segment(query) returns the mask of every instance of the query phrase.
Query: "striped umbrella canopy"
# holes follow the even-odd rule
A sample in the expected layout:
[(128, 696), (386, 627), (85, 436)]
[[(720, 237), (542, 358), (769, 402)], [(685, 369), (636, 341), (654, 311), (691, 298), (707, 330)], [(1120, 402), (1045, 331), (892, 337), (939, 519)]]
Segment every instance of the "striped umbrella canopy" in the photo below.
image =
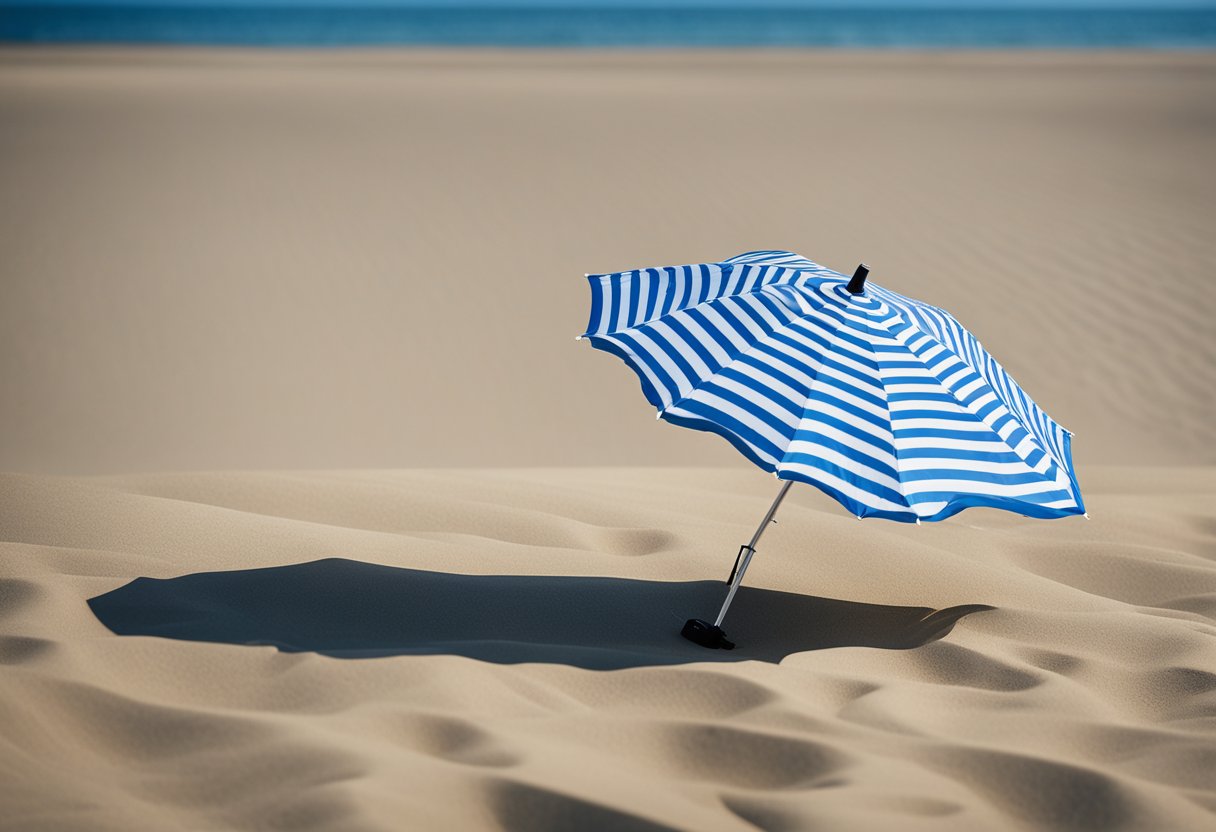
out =
[[(582, 339), (623, 359), (637, 373), (646, 397), (664, 421), (724, 436), (752, 462), (788, 482), (806, 482), (833, 497), (854, 515), (917, 523), (945, 519), (970, 506), (988, 506), (1043, 519), (1085, 513), (1071, 458), (1071, 436), (1034, 403), (979, 342), (947, 312), (865, 281), (864, 266), (852, 279), (787, 251), (754, 251), (721, 262), (587, 275), (593, 295), (590, 321)], [(740, 551), (750, 557), (764, 523), (751, 544)]]

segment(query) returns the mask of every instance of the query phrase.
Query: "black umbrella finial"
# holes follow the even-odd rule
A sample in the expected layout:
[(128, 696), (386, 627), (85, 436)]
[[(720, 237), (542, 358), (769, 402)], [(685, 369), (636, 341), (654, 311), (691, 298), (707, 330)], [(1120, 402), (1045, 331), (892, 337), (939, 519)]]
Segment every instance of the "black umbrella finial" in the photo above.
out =
[(847, 285), (847, 290), (850, 294), (855, 295), (861, 294), (864, 290), (864, 285), (869, 273), (869, 268), (862, 262), (857, 268), (851, 279)]

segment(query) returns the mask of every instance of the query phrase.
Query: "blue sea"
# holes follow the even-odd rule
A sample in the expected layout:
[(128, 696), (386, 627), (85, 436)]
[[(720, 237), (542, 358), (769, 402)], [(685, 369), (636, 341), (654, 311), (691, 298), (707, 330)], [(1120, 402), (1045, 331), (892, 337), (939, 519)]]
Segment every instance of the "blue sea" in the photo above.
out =
[(1110, 9), (742, 8), (502, 7), (335, 6), (313, 5), (106, 5), (20, 5), (0, 0), (0, 41), (30, 43), (190, 44), (256, 46), (387, 46), (398, 45), (528, 47), (833, 47), (856, 48), (1087, 48), (1216, 49), (1216, 9)]

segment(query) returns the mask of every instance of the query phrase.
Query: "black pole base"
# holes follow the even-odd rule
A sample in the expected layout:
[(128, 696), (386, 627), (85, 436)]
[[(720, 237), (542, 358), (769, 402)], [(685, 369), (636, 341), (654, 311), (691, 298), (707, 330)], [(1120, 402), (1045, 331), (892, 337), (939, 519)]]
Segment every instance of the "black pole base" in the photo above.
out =
[(703, 647), (714, 649), (734, 649), (735, 644), (726, 639), (724, 630), (701, 619), (688, 619), (681, 631), (681, 636)]

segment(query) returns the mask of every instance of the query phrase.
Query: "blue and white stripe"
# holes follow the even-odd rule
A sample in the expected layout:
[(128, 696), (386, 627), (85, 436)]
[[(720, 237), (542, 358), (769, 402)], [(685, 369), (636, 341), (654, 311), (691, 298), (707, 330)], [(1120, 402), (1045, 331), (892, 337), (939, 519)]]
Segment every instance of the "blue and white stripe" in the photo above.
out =
[(592, 291), (591, 319), (584, 335), (595, 347), (619, 355), (638, 375), (647, 398), (666, 422), (721, 434), (756, 464), (780, 478), (808, 483), (833, 496), (858, 517), (880, 517), (907, 522), (942, 520), (969, 506), (989, 506), (1045, 519), (1085, 512), (1072, 464), (1069, 434), (1041, 410), (968, 331), (946, 312), (868, 283), (860, 296), (846, 292), (847, 277), (786, 251), (755, 251), (716, 263), (587, 275)]

